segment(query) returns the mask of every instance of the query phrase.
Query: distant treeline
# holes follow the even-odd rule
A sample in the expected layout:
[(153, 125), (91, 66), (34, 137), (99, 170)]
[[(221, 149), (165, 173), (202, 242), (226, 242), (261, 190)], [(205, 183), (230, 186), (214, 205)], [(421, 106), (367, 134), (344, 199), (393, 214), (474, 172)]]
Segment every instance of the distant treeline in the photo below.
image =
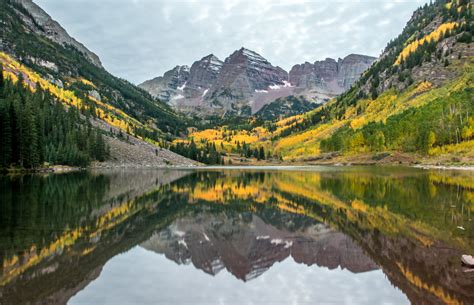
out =
[(67, 109), (48, 92), (43, 90), (38, 84), (34, 93), (25, 84), (20, 73), (19, 80), (15, 83), (5, 78), (2, 67), (0, 67), (0, 168), (6, 168), (13, 167), (31, 169), (40, 167), (46, 163), (76, 166), (87, 166), (92, 160), (104, 161), (108, 155), (108, 148), (99, 129), (95, 128), (73, 107)]
[(218, 152), (214, 143), (207, 143), (202, 147), (197, 146), (194, 141), (188, 143), (182, 142), (174, 143), (167, 147), (170, 150), (178, 154), (193, 160), (206, 164), (224, 164), (224, 160), (220, 152)]

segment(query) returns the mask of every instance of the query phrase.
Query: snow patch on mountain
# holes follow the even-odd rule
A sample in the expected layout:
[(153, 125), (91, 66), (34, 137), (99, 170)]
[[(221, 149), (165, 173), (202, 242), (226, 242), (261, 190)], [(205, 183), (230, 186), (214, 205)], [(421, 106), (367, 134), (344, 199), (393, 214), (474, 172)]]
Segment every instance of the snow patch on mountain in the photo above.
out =
[(272, 239), (271, 242), (271, 244), (278, 245), (284, 244), (284, 248), (290, 248), (293, 244), (293, 242), (292, 241), (288, 241), (280, 239)]
[(186, 97), (184, 95), (180, 94), (177, 95), (172, 97), (171, 99), (174, 100), (184, 99)]

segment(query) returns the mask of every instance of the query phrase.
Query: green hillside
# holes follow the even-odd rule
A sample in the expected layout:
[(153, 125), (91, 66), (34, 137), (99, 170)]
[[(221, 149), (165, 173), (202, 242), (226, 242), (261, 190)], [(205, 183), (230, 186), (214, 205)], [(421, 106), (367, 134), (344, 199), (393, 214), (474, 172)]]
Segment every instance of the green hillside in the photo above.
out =
[(380, 58), (349, 91), (323, 106), (304, 115), (303, 119), (286, 130), (285, 135), (274, 143), (275, 150), (288, 160), (300, 160), (317, 158), (325, 153), (336, 152), (345, 155), (351, 155), (372, 152), (390, 151), (409, 152), (425, 155), (451, 154), (471, 160), (473, 156), (469, 152), (473, 148), (474, 112), (473, 84), (474, 72), (474, 53), (472, 39), (474, 33), (473, 18), (473, 5), (467, 1), (437, 1), (416, 10), (400, 36), (389, 42)]
[[(84, 103), (98, 107), (102, 106), (94, 103), (94, 91), (98, 93), (101, 101), (125, 113), (127, 116), (121, 115), (117, 111), (113, 113), (118, 119), (129, 120), (128, 116), (141, 122), (141, 125), (134, 126), (130, 132), (134, 134), (158, 139), (157, 134), (169, 133), (175, 135), (185, 130), (186, 124), (185, 120), (182, 116), (177, 114), (166, 104), (153, 98), (146, 92), (125, 80), (115, 77), (102, 68), (95, 65), (83, 54), (72, 46), (59, 44), (43, 36), (41, 31), (45, 31), (30, 13), (21, 4), (11, 0), (1, 1), (2, 17), (3, 51), (12, 56), (22, 65), (38, 73), (41, 77), (54, 84), (61, 84), (62, 89), (72, 91), (78, 98), (83, 99)], [(110, 112), (106, 107), (102, 107), (106, 113)], [(52, 68), (44, 63), (52, 63)]]
[(87, 119), (81, 117), (79, 113), (75, 108), (70, 108), (68, 112), (49, 92), (39, 89), (33, 92), (26, 88), (21, 79), (15, 83), (3, 77), (3, 72), (0, 68), (0, 135), (2, 142), (0, 150), (0, 168), (7, 168), (13, 165), (23, 168), (37, 168), (46, 162), (50, 164), (59, 164), (77, 166), (87, 166), (92, 160), (103, 161), (108, 157), (108, 148), (105, 143), (101, 130), (93, 127)]

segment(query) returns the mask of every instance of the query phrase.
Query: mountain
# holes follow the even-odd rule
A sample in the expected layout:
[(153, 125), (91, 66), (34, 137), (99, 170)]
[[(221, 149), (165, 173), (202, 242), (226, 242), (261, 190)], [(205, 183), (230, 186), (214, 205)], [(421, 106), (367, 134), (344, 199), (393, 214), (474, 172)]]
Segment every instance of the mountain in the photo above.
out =
[[(165, 104), (152, 98), (149, 94), (126, 81), (112, 75), (102, 68), (97, 56), (67, 34), (63, 28), (38, 6), (30, 0), (11, 0), (2, 2), (3, 22), (2, 51), (10, 56), (16, 61), (35, 72), (43, 79), (63, 90), (70, 90), (78, 97), (90, 97), (103, 102), (119, 110), (114, 112), (114, 116), (120, 117), (125, 120), (124, 114), (143, 123), (150, 119), (163, 132), (176, 132), (177, 128), (184, 130), (182, 119)], [(144, 126), (130, 126), (130, 129), (148, 129)], [(110, 110), (96, 103), (95, 107), (101, 107), (106, 113)], [(119, 114), (122, 110), (124, 115)]]
[(190, 75), (190, 71), (188, 66), (177, 66), (171, 70), (166, 72), (163, 76), (158, 77), (140, 84), (140, 87), (147, 91), (154, 96), (163, 101), (170, 101), (176, 96), (178, 96), (178, 92), (182, 91), (182, 87), (188, 80)]
[(238, 115), (251, 115), (251, 108), (255, 102), (251, 100), (259, 93), (267, 93), (270, 88), (284, 86), (288, 78), (287, 72), (281, 68), (272, 66), (267, 60), (257, 53), (247, 49), (241, 48), (230, 55), (225, 61), (216, 83), (211, 88), (204, 98), (207, 102), (207, 106), (217, 112), (226, 113), (235, 113)]
[[(77, 110), (78, 118), (70, 116), (68, 124), (79, 124), (76, 129), (89, 130), (92, 126), (104, 136), (111, 153), (109, 161), (115, 164), (156, 165), (187, 163), (194, 164), (190, 161), (157, 146), (186, 131), (188, 122), (184, 117), (178, 114), (166, 104), (152, 97), (145, 91), (122, 79), (113, 76), (104, 69), (97, 55), (69, 35), (66, 30), (31, 0), (9, 0), (0, 2), (2, 30), (0, 57), (0, 64), (3, 68), (2, 75), (11, 87), (10, 82), (15, 83), (20, 79), (31, 92), (44, 91), (46, 95), (38, 94), (31, 97), (31, 112), (18, 112), (18, 118), (7, 115), (1, 117), (2, 121), (18, 120), (19, 122), (30, 121), (30, 127), (23, 125), (25, 130), (30, 129), (32, 139), (36, 139), (36, 133), (50, 126), (35, 126), (44, 114), (33, 112), (39, 106), (34, 104), (35, 98), (47, 101), (39, 107), (46, 111), (52, 111), (58, 102), (66, 109), (72, 107)], [(27, 162), (30, 166), (44, 160), (52, 164), (59, 162), (63, 164), (72, 164), (66, 160), (73, 155), (65, 152), (66, 128), (57, 127), (58, 134), (54, 139), (54, 143), (61, 150), (51, 154), (43, 145), (48, 143), (36, 143), (44, 153), (38, 160), (35, 156), (32, 162)], [(81, 140), (82, 136), (69, 135), (69, 150), (79, 153), (90, 154), (88, 146)], [(18, 87), (17, 93), (6, 90), (6, 102), (0, 106), (5, 107), (18, 105), (15, 94), (22, 96), (22, 89)], [(14, 166), (25, 164), (21, 158), (13, 158)], [(6, 144), (6, 138), (2, 138), (2, 146), (13, 145), (11, 149), (16, 149), (15, 142)], [(53, 158), (57, 152), (62, 158)], [(54, 124), (61, 122), (60, 115)], [(79, 147), (72, 145), (77, 140)], [(88, 138), (93, 136), (87, 130)], [(30, 140), (24, 138), (25, 144)], [(81, 155), (77, 158), (83, 160)], [(77, 111), (67, 111), (73, 113)]]
[(303, 90), (308, 91), (306, 95), (313, 95), (313, 98), (321, 102), (325, 102), (349, 89), (355, 81), (357, 81), (363, 72), (369, 68), (377, 58), (363, 55), (351, 54), (342, 59), (335, 60), (331, 58), (327, 58), (322, 61), (317, 61), (313, 64), (307, 62), (303, 64), (293, 66), (289, 73), (289, 80), (292, 85)]
[[(359, 162), (356, 156), (365, 156), (365, 162), (375, 162), (372, 155), (382, 152), (387, 152), (386, 156), (403, 153), (404, 157), (396, 162), (420, 162), (420, 154), (428, 162), (473, 162), (474, 134), (474, 85), (474, 47), (472, 43), (473, 28), (473, 4), (469, 1), (435, 1), (416, 10), (401, 34), (389, 43), (379, 58), (348, 91), (326, 104), (298, 118), (288, 119), (289, 124), (274, 146), (274, 154), (282, 155), (284, 159), (321, 160), (334, 154), (341, 155), (332, 162), (343, 162), (348, 159)], [(312, 70), (308, 64), (307, 71)]]
[[(192, 65), (188, 82), (187, 75), (182, 75), (177, 71), (178, 67), (165, 73), (163, 77), (158, 77), (152, 80), (146, 81), (139, 86), (160, 99), (167, 102), (177, 110), (187, 113), (194, 113), (201, 116), (214, 115), (226, 115), (249, 116), (258, 111), (264, 106), (280, 98), (291, 96), (303, 96), (311, 102), (322, 103), (348, 89), (372, 63), (376, 58), (360, 55), (351, 55), (337, 61), (330, 59), (312, 64), (308, 63), (294, 66), (289, 74), (280, 67), (276, 67), (258, 53), (242, 47), (234, 52), (222, 62), (218, 58), (211, 54), (196, 62)], [(179, 79), (179, 82), (172, 79)]]
[(222, 61), (212, 54), (210, 54), (193, 63), (190, 69), (186, 66), (178, 66), (171, 70), (165, 73), (163, 77), (158, 77), (140, 84), (139, 86), (154, 96), (158, 97), (160, 100), (165, 101), (172, 105), (177, 109), (184, 112), (193, 110), (193, 107), (198, 107), (209, 90), (216, 82), (219, 74), (223, 65)]
[(64, 28), (62, 28), (60, 24), (52, 19), (49, 15), (31, 0), (14, 0), (22, 6), (15, 6), (19, 11), (19, 16), (28, 29), (37, 34), (47, 38), (65, 47), (71, 46), (86, 57), (90, 62), (98, 67), (102, 68), (101, 62), (98, 56), (68, 34)]
[(256, 117), (265, 121), (273, 121), (311, 111), (319, 105), (317, 103), (311, 102), (303, 96), (295, 97), (297, 96), (288, 96), (290, 97), (279, 98), (272, 102), (263, 106), (260, 110), (255, 113), (255, 117)]
[[(342, 233), (335, 231), (327, 226), (307, 219), (303, 216), (277, 213), (280, 221), (284, 220), (281, 227), (268, 223), (258, 216), (246, 213), (234, 215), (202, 213), (191, 217), (184, 217), (177, 220), (168, 227), (152, 235), (149, 240), (141, 244), (143, 248), (165, 256), (179, 264), (193, 264), (194, 267), (212, 275), (216, 275), (224, 269), (231, 273), (237, 278), (243, 281), (247, 281), (257, 278), (270, 268), (274, 264), (282, 261), (291, 256), (296, 262), (308, 265), (324, 266), (330, 269), (341, 268), (356, 273), (379, 269), (352, 240)], [(289, 230), (287, 225), (307, 221), (302, 227), (295, 231)]]
[(197, 61), (191, 66), (189, 82), (185, 88), (188, 96), (192, 97), (199, 96), (203, 96), (204, 92), (217, 82), (218, 77), (223, 65), (223, 63), (219, 58), (212, 54), (204, 57), (201, 60)]
[(312, 101), (310, 97), (298, 93), (298, 89), (308, 92), (307, 87), (318, 88), (319, 92), (332, 88), (337, 93), (349, 87), (345, 92), (308, 112), (287, 117), (285, 113), (292, 113), (290, 98), (284, 98), (262, 110), (267, 118), (276, 120), (263, 122), (252, 117), (247, 120), (228, 119), (223, 127), (207, 125), (208, 130), (198, 130), (189, 134), (189, 138), (216, 145), (230, 158), (232, 163), (246, 164), (258, 161), (249, 157), (248, 151), (264, 150), (266, 157), (275, 162), (336, 163), (395, 163), (412, 164), (416, 163), (437, 164), (441, 163), (474, 164), (474, 86), (473, 3), (469, 1), (443, 1), (439, 0), (421, 7), (415, 11), (400, 35), (389, 42), (379, 58), (350, 86), (358, 73), (374, 59), (353, 55), (337, 61), (329, 59), (313, 64), (307, 63), (294, 67), (289, 75), (291, 95)]

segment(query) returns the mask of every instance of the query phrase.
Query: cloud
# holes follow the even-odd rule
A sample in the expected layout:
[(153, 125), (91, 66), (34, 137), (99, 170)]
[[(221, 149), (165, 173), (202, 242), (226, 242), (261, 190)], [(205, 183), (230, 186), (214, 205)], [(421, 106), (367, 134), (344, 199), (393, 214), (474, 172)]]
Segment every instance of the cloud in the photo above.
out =
[(298, 264), (291, 258), (275, 264), (267, 271), (257, 278), (245, 283), (237, 279), (224, 269), (214, 277), (197, 269), (191, 264), (179, 265), (163, 256), (146, 250), (137, 246), (126, 253), (114, 257), (105, 265), (99, 277), (78, 293), (67, 303), (71, 305), (94, 304), (238, 304), (246, 305), (259, 304), (409, 304), (407, 297), (399, 290), (393, 286), (381, 270), (354, 274), (349, 271), (338, 268), (332, 270), (322, 267)]
[(242, 46), (258, 51), (271, 62), (288, 70), (294, 65), (307, 60), (311, 62), (329, 57), (338, 58), (354, 53), (378, 56), (389, 40), (397, 36), (411, 16), (413, 11), (428, 0), (400, 1), (379, 1), (373, 0), (357, 1), (341, 0), (332, 2), (317, 0), (257, 0), (199, 1), (181, 0), (177, 1), (167, 0), (79, 0), (73, 1), (51, 0), (36, 0), (49, 14), (66, 28), (69, 33), (99, 55), (106, 68), (112, 73), (136, 83), (159, 75), (179, 64), (191, 65), (194, 61), (212, 53), (223, 59)]

